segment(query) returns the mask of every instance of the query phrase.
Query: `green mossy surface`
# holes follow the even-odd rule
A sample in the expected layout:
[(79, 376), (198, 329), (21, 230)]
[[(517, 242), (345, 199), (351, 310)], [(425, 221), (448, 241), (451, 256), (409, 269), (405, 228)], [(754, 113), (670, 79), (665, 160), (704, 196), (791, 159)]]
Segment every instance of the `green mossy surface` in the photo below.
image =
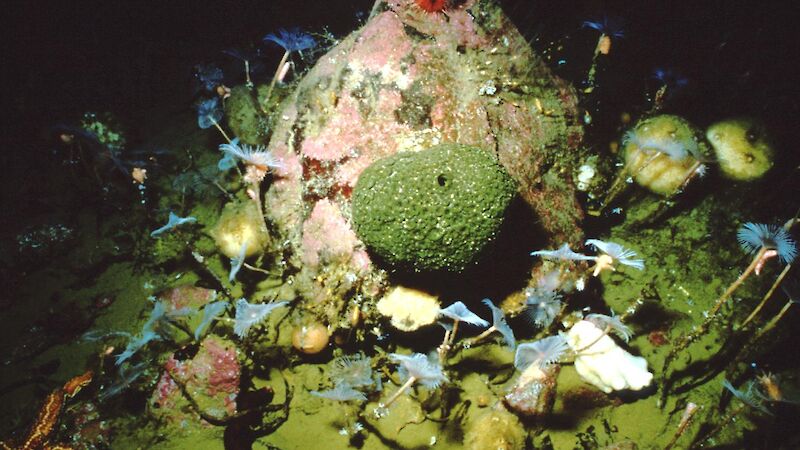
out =
[(506, 209), (516, 192), (516, 185), (489, 153), (477, 148), (451, 144), (445, 144), (422, 151), (401, 153), (375, 162), (361, 173), (353, 194), (353, 218), (357, 235), (378, 255), (391, 264), (419, 271), (441, 270), (460, 271), (477, 260), (481, 252), (495, 237), (503, 221)]
[(289, 88), (276, 85), (272, 90), (270, 101), (265, 100), (270, 90), (268, 85), (261, 84), (252, 88), (245, 85), (239, 85), (232, 88), (230, 95), (225, 101), (225, 112), (226, 122), (233, 134), (230, 138), (238, 137), (242, 143), (252, 145), (262, 145), (267, 143), (272, 125), (272, 121), (276, 119), (270, 113), (276, 109), (281, 101), (287, 94)]
[(239, 138), (242, 143), (253, 145), (264, 144), (268, 136), (268, 128), (267, 118), (260, 109), (258, 104), (266, 93), (268, 86), (261, 85), (255, 90), (242, 85), (231, 88), (230, 97), (225, 100), (225, 115), (227, 123), (234, 135)]

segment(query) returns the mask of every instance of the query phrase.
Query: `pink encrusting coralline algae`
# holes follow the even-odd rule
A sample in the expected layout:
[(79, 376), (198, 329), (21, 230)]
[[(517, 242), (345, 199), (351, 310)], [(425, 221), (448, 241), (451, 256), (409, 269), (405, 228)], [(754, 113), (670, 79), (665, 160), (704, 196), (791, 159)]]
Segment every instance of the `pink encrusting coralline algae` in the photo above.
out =
[(208, 303), (213, 302), (216, 298), (217, 293), (213, 290), (189, 285), (184, 285), (171, 288), (158, 294), (158, 298), (166, 300), (171, 307), (170, 311), (179, 311), (186, 308), (198, 309)]
[(337, 206), (326, 198), (316, 203), (308, 219), (303, 224), (303, 263), (313, 268), (317, 268), (321, 261), (340, 261), (347, 264), (353, 256), (355, 247), (358, 239), (352, 229), (348, 225)]
[(236, 348), (234, 344), (214, 335), (209, 335), (201, 344), (197, 354), (190, 360), (183, 361), (177, 360), (173, 354), (165, 363), (165, 369), (150, 400), (156, 414), (171, 421), (179, 422), (187, 418), (181, 407), (187, 402), (175, 380), (186, 386), (186, 391), (192, 393), (194, 402), (211, 416), (222, 419), (236, 412), (236, 396), (238, 395), (241, 370), (236, 354)]

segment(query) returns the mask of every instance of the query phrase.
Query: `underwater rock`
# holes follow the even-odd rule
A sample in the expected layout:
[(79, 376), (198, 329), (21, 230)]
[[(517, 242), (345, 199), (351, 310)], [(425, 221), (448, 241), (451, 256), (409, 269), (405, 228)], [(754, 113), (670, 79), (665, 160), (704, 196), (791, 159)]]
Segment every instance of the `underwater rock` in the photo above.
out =
[(378, 160), (361, 173), (352, 195), (352, 212), (356, 233), (369, 248), (393, 266), (407, 267), (417, 271), (439, 270), (460, 271), (476, 261), (482, 251), (496, 236), (505, 217), (505, 212), (516, 192), (515, 184), (493, 156), (479, 148), (452, 144), (443, 144), (415, 152), (404, 152)]
[(525, 448), (526, 433), (519, 419), (513, 414), (506, 410), (502, 403), (497, 403), (494, 407), (482, 412), (476, 419), (469, 424), (469, 428), (465, 434), (463, 443), (465, 448), (469, 450), (482, 450), (486, 449), (509, 450)]
[(170, 311), (179, 311), (186, 307), (195, 310), (215, 300), (217, 296), (217, 291), (187, 284), (167, 289), (157, 295), (158, 298), (167, 301), (170, 306)]
[[(543, 418), (550, 414), (554, 405), (557, 391), (557, 380), (560, 369), (560, 364), (551, 364), (541, 368), (533, 367), (535, 375), (526, 377), (526, 382), (522, 383), (518, 382), (514, 384), (503, 398), (506, 405), (512, 410), (520, 415), (532, 418)], [(531, 373), (526, 370), (526, 374)]]
[(192, 396), (192, 403), (204, 413), (215, 418), (222, 419), (236, 413), (236, 398), (239, 392), (239, 383), (241, 368), (237, 358), (236, 346), (231, 342), (214, 335), (209, 335), (201, 344), (197, 353), (191, 360), (178, 360), (176, 354), (171, 355), (165, 364), (165, 371), (160, 378), (149, 402), (151, 413), (163, 420), (178, 423), (186, 419), (199, 420), (198, 414), (187, 414), (189, 401), (185, 397), (179, 384), (184, 386), (187, 393)]
[[(320, 59), (278, 109), (269, 148), (282, 164), (264, 196), (267, 218), (292, 254), (289, 263), (300, 270), (295, 276), (300, 294), (307, 298), (326, 297), (316, 311), (335, 326), (346, 305), (344, 297), (365, 281), (373, 287), (387, 282), (379, 266), (362, 271), (366, 257), (328, 260), (323, 254), (326, 246), (304, 246), (307, 222), (321, 223), (320, 214), (332, 214), (332, 221), (351, 225), (352, 192), (363, 170), (379, 159), (403, 152), (419, 151), (446, 142), (475, 147), (495, 157), (519, 187), (518, 192), (538, 219), (542, 241), (556, 243), (580, 241), (582, 214), (570, 176), (580, 159), (583, 132), (579, 119), (576, 94), (573, 88), (555, 76), (494, 2), (468, 0), (448, 9), (447, 15), (424, 13), (413, 1), (384, 2), (363, 27), (342, 40)], [(353, 254), (366, 256), (362, 242), (353, 240)], [(304, 260), (321, 260), (319, 267), (305, 267)], [(318, 202), (327, 202), (337, 208), (316, 209)], [(346, 281), (354, 276), (360, 281)]]
[(366, 254), (356, 256), (357, 237), (342, 215), (338, 207), (327, 199), (323, 199), (315, 204), (310, 215), (303, 225), (302, 260), (305, 265), (311, 268), (318, 268), (320, 264), (341, 263), (351, 263), (355, 266), (360, 266), (353, 261), (354, 256), (364, 258), (360, 268), (366, 270), (369, 265), (369, 258)]

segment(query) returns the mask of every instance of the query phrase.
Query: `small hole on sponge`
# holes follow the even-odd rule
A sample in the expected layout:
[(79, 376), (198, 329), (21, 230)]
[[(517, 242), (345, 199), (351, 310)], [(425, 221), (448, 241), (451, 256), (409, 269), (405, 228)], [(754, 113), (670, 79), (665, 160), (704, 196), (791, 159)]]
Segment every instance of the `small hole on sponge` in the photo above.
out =
[(446, 186), (447, 182), (447, 179), (445, 175), (444, 174), (440, 174), (437, 178), (437, 181), (438, 185), (443, 187)]

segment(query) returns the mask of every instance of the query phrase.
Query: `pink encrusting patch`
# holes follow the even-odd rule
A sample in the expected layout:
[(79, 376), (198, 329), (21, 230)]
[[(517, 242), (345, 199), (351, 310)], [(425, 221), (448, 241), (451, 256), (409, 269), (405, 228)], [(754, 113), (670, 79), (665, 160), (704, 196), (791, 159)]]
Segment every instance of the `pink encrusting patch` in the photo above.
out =
[(185, 386), (198, 402), (209, 406), (209, 410), (214, 409), (230, 414), (236, 413), (236, 397), (239, 392), (241, 370), (236, 353), (236, 348), (234, 344), (218, 336), (211, 335), (203, 340), (197, 353), (191, 360), (178, 361), (173, 353), (165, 363), (165, 369), (151, 398), (151, 403), (159, 407), (159, 413), (177, 421), (184, 420), (185, 416), (181, 410), (182, 394), (176, 380)]
[(352, 149), (362, 139), (361, 134), (363, 133), (361, 119), (356, 102), (347, 95), (341, 99), (331, 114), (330, 119), (316, 135), (307, 137), (301, 145), (301, 151), (304, 157), (322, 161), (338, 161), (352, 153)]
[(462, 7), (448, 12), (448, 26), (455, 38), (458, 45), (462, 45), (471, 48), (479, 48), (489, 44), (489, 40), (484, 37), (476, 28), (472, 15), (468, 12), (466, 8)]
[(323, 199), (316, 203), (310, 215), (303, 225), (302, 262), (311, 268), (317, 268), (321, 262), (329, 262), (336, 261), (346, 263), (350, 261), (355, 245), (359, 242), (353, 231), (347, 223), (337, 206), (327, 199)]
[(288, 178), (294, 181), (299, 181), (302, 174), (302, 167), (298, 155), (291, 151), (284, 141), (278, 141), (278, 144), (274, 145), (270, 150), (273, 156), (279, 161), (280, 165), (273, 170), (274, 176), (282, 178)]
[[(338, 185), (348, 190), (354, 186), (360, 172), (375, 160), (381, 157), (390, 155), (396, 152), (397, 144), (391, 136), (410, 131), (407, 125), (399, 123), (395, 120), (395, 112), (402, 104), (402, 95), (392, 88), (380, 89), (378, 101), (373, 105), (360, 105), (369, 109), (367, 121), (362, 115), (359, 103), (349, 91), (344, 94), (332, 113), (331, 118), (316, 135), (308, 137), (302, 142), (301, 146), (306, 168), (317, 167), (316, 162), (333, 162), (339, 164), (325, 165), (321, 175), (327, 177), (331, 172)], [(309, 176), (319, 176), (316, 170), (307, 171)]]
[(171, 408), (175, 406), (175, 402), (179, 394), (179, 389), (176, 383), (168, 373), (164, 372), (159, 379), (151, 401), (160, 408)]
[(290, 150), (285, 142), (280, 141), (272, 147), (273, 154), (281, 163), (281, 167), (274, 170), (275, 177), (270, 188), (265, 194), (264, 203), (271, 206), (266, 210), (266, 214), (272, 221), (285, 224), (294, 224), (299, 225), (302, 219), (301, 210), (302, 196), (301, 191), (302, 167), (299, 156)]
[(365, 70), (376, 73), (389, 69), (400, 71), (400, 61), (412, 51), (413, 46), (404, 29), (404, 25), (394, 12), (387, 11), (372, 19), (359, 36), (349, 56), (350, 60), (359, 63)]
[[(393, 137), (411, 131), (410, 127), (395, 120), (395, 112), (402, 104), (402, 98), (399, 92), (392, 90), (385, 89), (380, 92), (380, 99), (376, 105), (370, 120), (362, 123), (362, 129), (352, 147), (354, 151), (351, 156), (335, 168), (333, 176), (337, 184), (351, 188), (354, 187), (361, 172), (376, 160), (396, 153), (398, 146)], [(362, 149), (370, 150), (364, 153)]]
[(210, 302), (216, 299), (216, 291), (190, 285), (185, 285), (172, 288), (159, 294), (158, 297), (167, 301), (171, 308), (172, 312), (178, 311), (184, 308), (190, 308), (197, 309)]
[[(193, 361), (196, 364), (206, 364), (208, 372), (207, 374), (208, 394), (214, 396), (218, 393), (234, 394), (238, 393), (239, 388), (240, 368), (236, 354), (236, 348), (231, 345), (224, 345), (225, 343), (220, 341), (207, 339), (202, 342), (207, 352), (203, 354), (205, 357), (198, 361), (197, 358)], [(231, 402), (226, 402), (229, 406)], [(235, 402), (233, 405), (235, 410)]]

